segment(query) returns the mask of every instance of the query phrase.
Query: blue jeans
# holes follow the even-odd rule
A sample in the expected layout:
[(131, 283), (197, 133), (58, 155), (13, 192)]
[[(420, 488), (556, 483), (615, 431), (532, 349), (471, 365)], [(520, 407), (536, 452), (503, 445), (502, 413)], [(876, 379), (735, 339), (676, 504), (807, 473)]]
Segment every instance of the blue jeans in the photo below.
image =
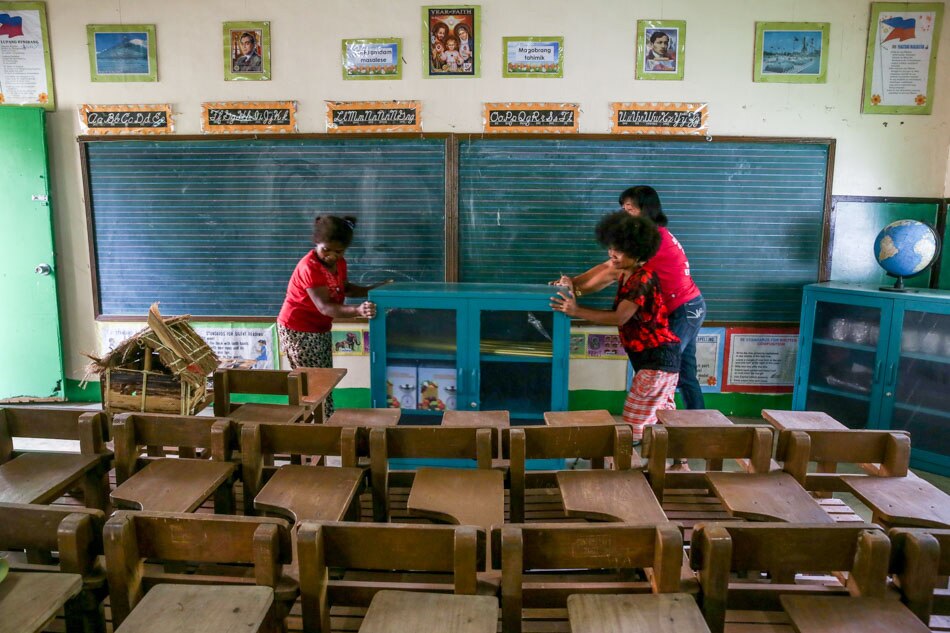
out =
[(706, 308), (704, 297), (700, 295), (682, 305), (669, 314), (669, 327), (680, 340), (681, 362), (678, 387), (686, 409), (701, 409), (705, 408), (704, 400), (697, 376), (696, 343), (697, 336), (706, 316)]

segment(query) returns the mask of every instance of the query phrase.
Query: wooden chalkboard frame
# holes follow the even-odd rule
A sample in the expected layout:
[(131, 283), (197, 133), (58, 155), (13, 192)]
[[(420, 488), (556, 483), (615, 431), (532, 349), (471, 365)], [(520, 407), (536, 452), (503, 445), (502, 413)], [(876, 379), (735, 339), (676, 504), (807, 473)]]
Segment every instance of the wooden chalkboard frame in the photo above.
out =
[[(353, 139), (442, 139), (445, 143), (445, 263), (444, 278), (448, 283), (459, 279), (459, 215), (458, 204), (459, 182), (459, 142), (470, 139), (508, 141), (516, 140), (601, 141), (624, 143), (651, 141), (669, 143), (696, 143), (699, 139), (694, 136), (583, 134), (507, 134), (499, 135), (480, 133), (463, 134), (447, 133), (390, 133), (353, 135)], [(144, 316), (103, 314), (97, 272), (98, 267), (91, 190), (88, 143), (98, 143), (140, 141), (157, 142), (212, 141), (224, 143), (243, 140), (270, 140), (279, 141), (309, 139), (322, 139), (339, 141), (344, 135), (299, 133), (291, 134), (168, 135), (158, 136), (141, 135), (99, 136), (86, 135), (77, 137), (80, 153), (91, 279), (95, 317), (97, 321), (144, 321)], [(827, 158), (818, 281), (827, 281), (830, 273), (832, 192), (836, 142), (834, 138), (785, 137), (719, 136), (705, 138), (706, 142), (715, 143), (814, 144), (827, 146)], [(200, 315), (202, 320), (263, 322), (272, 321), (273, 317), (221, 315)], [(790, 323), (786, 322), (742, 321), (744, 325), (752, 326)], [(724, 324), (717, 322), (707, 322), (711, 326)], [(357, 322), (365, 322), (365, 319), (351, 319)]]

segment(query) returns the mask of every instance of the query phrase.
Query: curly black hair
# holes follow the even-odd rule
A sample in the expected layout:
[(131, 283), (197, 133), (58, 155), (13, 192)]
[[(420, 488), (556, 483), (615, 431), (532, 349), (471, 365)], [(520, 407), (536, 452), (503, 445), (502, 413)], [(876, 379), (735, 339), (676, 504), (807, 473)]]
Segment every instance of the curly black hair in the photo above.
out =
[(354, 229), (357, 222), (357, 218), (350, 216), (341, 217), (330, 215), (317, 216), (314, 221), (312, 240), (315, 244), (333, 242), (340, 244), (345, 248), (349, 246), (352, 241)]
[(606, 248), (617, 250), (638, 261), (645, 261), (655, 255), (660, 245), (661, 237), (656, 224), (648, 218), (641, 216), (632, 216), (622, 210), (605, 216), (598, 224), (595, 230), (598, 242)]

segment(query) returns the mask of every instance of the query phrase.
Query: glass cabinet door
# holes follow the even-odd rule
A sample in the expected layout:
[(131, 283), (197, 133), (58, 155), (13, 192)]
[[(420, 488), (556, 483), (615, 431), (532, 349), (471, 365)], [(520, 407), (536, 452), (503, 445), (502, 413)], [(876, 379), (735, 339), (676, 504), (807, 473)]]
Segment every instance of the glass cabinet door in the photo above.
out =
[(478, 312), (480, 335), (478, 348), (479, 352), (476, 380), (478, 399), (465, 403), (465, 408), (487, 410), (508, 410), (513, 422), (541, 421), (543, 412), (551, 409), (552, 393), (554, 314), (550, 309), (538, 310), (482, 310)]
[(811, 326), (812, 343), (807, 368), (805, 400), (801, 409), (824, 411), (850, 428), (857, 429), (874, 426), (879, 415), (879, 397), (890, 315), (890, 302), (868, 303), (864, 305), (846, 304), (817, 298), (814, 303), (814, 311)]
[(386, 402), (375, 405), (402, 409), (401, 423), (439, 423), (443, 411), (457, 408), (458, 374), (458, 312), (455, 308), (431, 309), (388, 307), (383, 310), (385, 341), (385, 365)]
[(950, 317), (947, 306), (935, 304), (931, 306), (915, 304), (911, 310), (909, 305), (897, 318), (902, 318), (901, 341), (892, 341), (890, 346), (892, 352), (885, 377), (884, 388), (885, 415), (890, 422), (890, 428), (909, 431), (912, 435), (915, 454), (923, 451), (940, 455), (950, 455), (950, 365)]

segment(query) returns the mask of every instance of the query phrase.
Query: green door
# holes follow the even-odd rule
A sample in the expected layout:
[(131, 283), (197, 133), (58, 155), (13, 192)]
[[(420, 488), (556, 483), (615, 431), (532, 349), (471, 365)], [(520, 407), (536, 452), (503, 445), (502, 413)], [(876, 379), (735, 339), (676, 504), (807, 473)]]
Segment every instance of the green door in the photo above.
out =
[(63, 399), (63, 375), (52, 226), (44, 117), (45, 113), (41, 108), (0, 108), (0, 197), (0, 298), (0, 337), (3, 341), (0, 365), (0, 401)]

